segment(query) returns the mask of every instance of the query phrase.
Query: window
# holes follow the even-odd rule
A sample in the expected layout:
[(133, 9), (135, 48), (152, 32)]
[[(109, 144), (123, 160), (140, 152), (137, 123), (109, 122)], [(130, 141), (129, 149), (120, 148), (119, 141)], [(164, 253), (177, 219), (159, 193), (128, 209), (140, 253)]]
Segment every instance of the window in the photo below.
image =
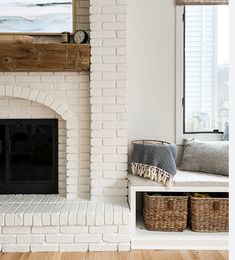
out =
[(229, 95), (228, 91), (229, 41), (229, 11), (228, 6), (218, 5), (199, 6), (191, 5), (183, 7), (184, 16), (182, 49), (184, 44), (183, 59), (182, 82), (181, 87), (183, 86), (183, 111), (181, 110), (183, 114), (181, 123), (183, 124), (183, 133), (214, 133), (223, 132), (225, 124), (228, 120), (229, 109), (228, 101)]

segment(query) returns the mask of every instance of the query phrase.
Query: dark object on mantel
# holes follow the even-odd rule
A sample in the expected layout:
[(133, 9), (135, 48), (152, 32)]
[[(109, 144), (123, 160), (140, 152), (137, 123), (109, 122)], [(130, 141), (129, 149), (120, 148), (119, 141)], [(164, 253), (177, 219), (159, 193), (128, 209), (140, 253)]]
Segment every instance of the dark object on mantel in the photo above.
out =
[(90, 45), (86, 44), (81, 45), (73, 44), (62, 44), (0, 44), (0, 72), (17, 72), (24, 71), (22, 72), (37, 71), (45, 72), (52, 71), (89, 71), (90, 67)]
[(62, 32), (61, 35), (61, 43), (70, 43), (70, 33), (68, 32)]

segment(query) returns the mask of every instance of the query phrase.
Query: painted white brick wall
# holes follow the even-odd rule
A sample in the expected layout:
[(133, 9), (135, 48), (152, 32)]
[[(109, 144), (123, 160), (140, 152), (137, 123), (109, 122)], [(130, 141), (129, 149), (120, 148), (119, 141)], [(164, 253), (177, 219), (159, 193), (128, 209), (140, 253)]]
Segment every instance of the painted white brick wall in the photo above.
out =
[(102, 200), (107, 201), (116, 200), (126, 200), (127, 190), (127, 184), (126, 180), (127, 170), (127, 110), (126, 87), (127, 87), (126, 78), (126, 1), (114, 0), (90, 0), (90, 4), (91, 54), (91, 80), (90, 84), (91, 88), (90, 92), (91, 98), (91, 196), (92, 200)]
[[(27, 73), (0, 73), (0, 119), (9, 118), (60, 118), (59, 125), (59, 174), (59, 188), (61, 196), (67, 192), (67, 197), (89, 197), (90, 193), (90, 116), (89, 87), (89, 74), (84, 72), (80, 73), (70, 72), (50, 72), (44, 73), (31, 72)], [(59, 114), (68, 119), (63, 121), (59, 116)]]

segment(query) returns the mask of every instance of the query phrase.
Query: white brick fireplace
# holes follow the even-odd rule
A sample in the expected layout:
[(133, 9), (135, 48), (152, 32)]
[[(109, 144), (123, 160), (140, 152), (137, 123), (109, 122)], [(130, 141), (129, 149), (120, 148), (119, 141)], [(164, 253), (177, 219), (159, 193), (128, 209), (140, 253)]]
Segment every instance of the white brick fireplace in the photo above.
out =
[[(0, 86), (0, 119), (45, 118), (58, 118), (58, 180), (59, 194), (71, 198), (76, 198), (80, 195), (86, 195), (89, 191), (89, 174), (87, 171), (85, 177), (83, 171), (85, 154), (87, 155), (86, 160), (89, 161), (89, 154), (84, 152), (84, 148), (79, 146), (82, 141), (85, 144), (85, 138), (82, 134), (79, 136), (84, 127), (84, 122), (87, 122), (87, 130), (89, 134), (89, 119), (83, 119), (79, 123), (79, 115), (81, 118), (85, 110), (89, 111), (89, 102), (85, 105), (81, 105), (81, 98), (89, 98), (89, 75), (82, 73), (78, 74), (50, 73), (45, 74), (31, 73), (8, 73), (4, 73), (1, 77), (1, 83), (6, 83)], [(83, 112), (79, 113), (81, 106)], [(86, 140), (88, 146), (90, 140)], [(80, 162), (80, 155), (82, 159)]]
[[(129, 208), (127, 204), (127, 112), (126, 81), (126, 0), (76, 0), (76, 29), (90, 30), (91, 58), (91, 72), (41, 72), (0, 73), (0, 119), (31, 118), (58, 118), (58, 179), (59, 195), (0, 195), (0, 242), (2, 251), (79, 251), (130, 250), (130, 237), (129, 233), (130, 215)], [(59, 41), (59, 38), (42, 37), (35, 40), (38, 42)]]

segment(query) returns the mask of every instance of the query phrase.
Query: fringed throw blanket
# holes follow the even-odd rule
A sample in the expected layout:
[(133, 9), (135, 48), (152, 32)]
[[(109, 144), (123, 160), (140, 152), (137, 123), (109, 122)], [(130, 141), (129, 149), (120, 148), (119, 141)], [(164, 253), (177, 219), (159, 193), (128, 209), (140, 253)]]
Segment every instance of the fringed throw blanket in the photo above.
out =
[(175, 164), (176, 156), (176, 144), (142, 144), (134, 143), (132, 152), (131, 157), (131, 163), (132, 173), (136, 175), (143, 176), (144, 178), (148, 178), (154, 181), (162, 183), (168, 187), (171, 185), (172, 178), (176, 173), (176, 162)]

